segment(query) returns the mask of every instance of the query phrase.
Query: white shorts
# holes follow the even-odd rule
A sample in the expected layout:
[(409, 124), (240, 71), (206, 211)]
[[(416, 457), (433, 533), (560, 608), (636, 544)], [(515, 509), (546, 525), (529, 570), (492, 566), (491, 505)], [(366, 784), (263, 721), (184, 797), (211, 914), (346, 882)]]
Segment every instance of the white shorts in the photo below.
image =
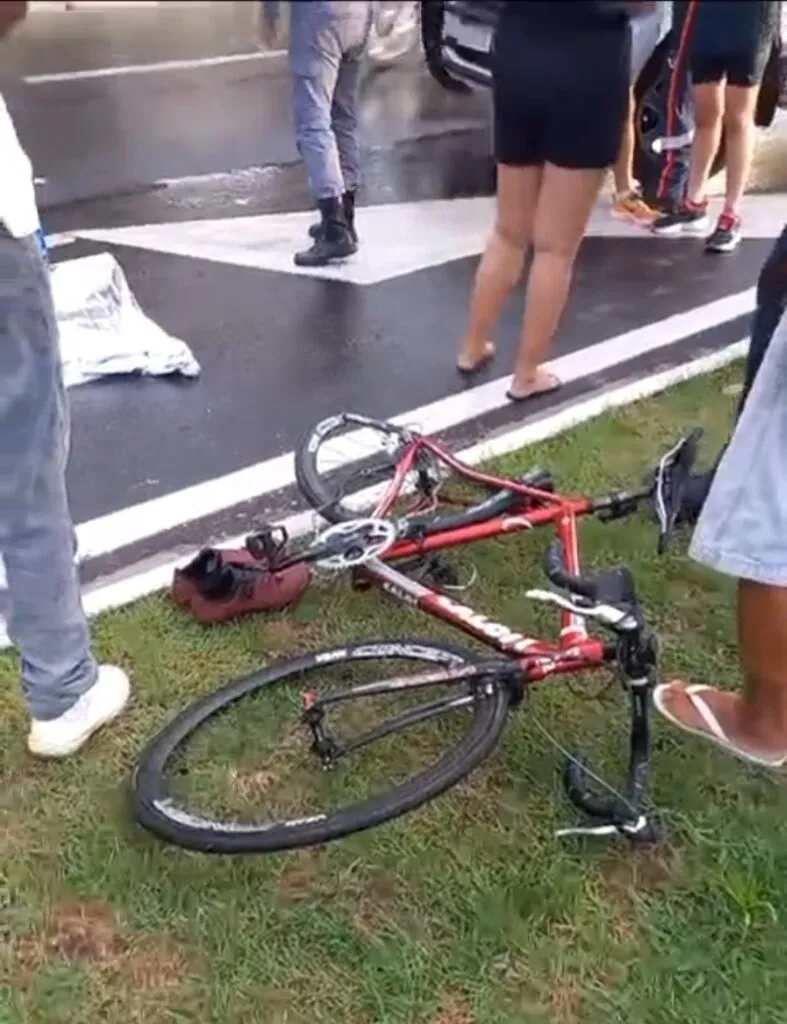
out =
[(719, 464), (690, 546), (690, 557), (728, 575), (778, 587), (787, 587), (787, 311), (781, 318), (759, 369), (730, 443)]

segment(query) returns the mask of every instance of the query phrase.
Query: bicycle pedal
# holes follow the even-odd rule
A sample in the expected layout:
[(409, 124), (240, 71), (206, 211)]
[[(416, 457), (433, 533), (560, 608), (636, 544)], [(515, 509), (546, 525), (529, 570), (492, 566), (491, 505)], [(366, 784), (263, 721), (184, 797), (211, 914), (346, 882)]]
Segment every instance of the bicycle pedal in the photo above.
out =
[(270, 567), (274, 568), (278, 560), (286, 554), (289, 538), (287, 529), (280, 525), (262, 524), (261, 529), (253, 534), (248, 535), (245, 540), (245, 547), (254, 558), (268, 563)]

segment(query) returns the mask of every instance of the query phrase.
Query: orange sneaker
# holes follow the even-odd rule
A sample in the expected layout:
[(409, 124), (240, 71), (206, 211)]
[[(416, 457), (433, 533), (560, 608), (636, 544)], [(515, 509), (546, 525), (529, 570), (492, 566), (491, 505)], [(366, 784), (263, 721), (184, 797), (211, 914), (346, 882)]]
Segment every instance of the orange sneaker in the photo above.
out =
[(618, 219), (624, 220), (645, 227), (651, 226), (658, 216), (658, 212), (649, 206), (638, 192), (633, 191), (615, 197), (612, 208), (612, 215)]

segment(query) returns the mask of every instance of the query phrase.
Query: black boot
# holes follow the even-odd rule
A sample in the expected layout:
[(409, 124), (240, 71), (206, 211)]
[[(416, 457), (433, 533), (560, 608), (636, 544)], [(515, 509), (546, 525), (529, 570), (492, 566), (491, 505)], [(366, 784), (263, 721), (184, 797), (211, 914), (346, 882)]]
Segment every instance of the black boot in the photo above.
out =
[(353, 239), (345, 216), (343, 202), (338, 198), (329, 198), (318, 202), (321, 215), (319, 231), (310, 249), (295, 254), (294, 261), (297, 266), (308, 267), (319, 267), (345, 259), (357, 251), (357, 244)]
[[(355, 227), (355, 191), (348, 191), (343, 194), (342, 201), (346, 221), (353, 240), (358, 245), (358, 236)], [(308, 233), (311, 238), (316, 239), (319, 235), (323, 227), (322, 220), (310, 226)]]

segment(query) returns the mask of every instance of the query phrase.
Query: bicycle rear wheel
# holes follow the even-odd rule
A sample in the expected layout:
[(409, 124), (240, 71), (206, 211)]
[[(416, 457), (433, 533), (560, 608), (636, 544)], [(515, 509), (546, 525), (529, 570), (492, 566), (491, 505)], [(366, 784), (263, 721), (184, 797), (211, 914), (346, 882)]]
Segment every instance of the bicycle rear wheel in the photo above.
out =
[[(357, 643), (292, 659), (232, 682), (185, 709), (153, 739), (141, 757), (132, 779), (133, 812), (140, 824), (163, 840), (188, 849), (223, 854), (274, 852), (324, 843), (392, 820), (438, 796), (473, 770), (493, 749), (504, 726), (510, 699), (505, 687), (491, 683), (456, 712), (429, 721), (438, 741), (449, 748), (440, 755), (434, 736), (424, 740), (421, 728), (417, 747), (408, 741), (409, 729), (397, 744), (392, 734), (362, 749), (361, 774), (351, 776), (344, 761), (333, 772), (320, 771), (320, 762), (310, 748), (310, 734), (301, 722), (302, 694), (331, 672), (339, 671), (343, 690), (347, 688), (347, 675), (390, 678), (392, 662), (397, 678), (405, 678), (411, 666), (418, 672), (469, 667), (479, 660), (474, 652), (425, 640), (400, 640)], [(237, 749), (245, 734), (260, 749), (260, 739), (276, 729), (276, 711), (288, 715), (283, 740), (250, 758), (240, 755)], [(370, 797), (360, 796), (361, 787), (380, 767), (381, 755), (391, 753), (394, 766), (382, 770), (382, 787)], [(230, 794), (219, 798), (219, 812), (191, 809), (210, 800), (209, 791), (217, 781), (229, 781)], [(182, 763), (191, 745), (208, 756), (209, 768), (190, 771)], [(229, 740), (230, 756), (219, 754), (215, 737), (205, 736), (207, 724), (216, 718), (220, 737)], [(367, 716), (373, 701), (368, 696), (347, 702), (356, 718)], [(309, 788), (315, 790), (317, 801), (337, 799), (341, 806), (328, 810), (310, 804)], [(176, 778), (188, 791), (184, 798), (175, 793), (167, 772), (177, 764)], [(451, 694), (469, 693), (466, 682), (446, 687)], [(235, 724), (221, 720), (233, 707), (239, 713)], [(282, 811), (285, 799), (298, 802), (297, 812)], [(425, 769), (414, 771), (414, 762), (424, 757), (430, 762)], [(271, 697), (262, 711), (252, 697)], [(265, 820), (257, 818), (259, 804), (267, 805)], [(286, 693), (285, 683), (297, 683), (296, 694)], [(400, 700), (400, 695), (387, 694), (385, 700)]]

